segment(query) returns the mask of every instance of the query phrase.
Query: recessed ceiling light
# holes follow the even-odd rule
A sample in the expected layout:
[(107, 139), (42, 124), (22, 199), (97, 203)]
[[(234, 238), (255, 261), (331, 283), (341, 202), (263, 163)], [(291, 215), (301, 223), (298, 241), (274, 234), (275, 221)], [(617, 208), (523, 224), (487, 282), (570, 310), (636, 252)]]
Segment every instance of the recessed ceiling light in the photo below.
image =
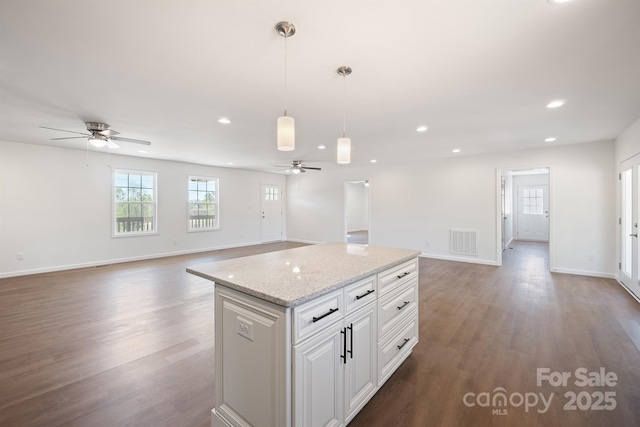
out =
[(223, 117), (222, 117), (218, 119), (218, 122), (222, 124), (230, 124), (231, 122), (231, 120), (227, 118)]
[(318, 146), (317, 148), (321, 150), (327, 149), (326, 148), (326, 146), (324, 145), (318, 145)]
[(554, 137), (549, 137), (545, 139), (545, 142), (552, 142), (556, 141), (556, 138)]
[(371, 163), (375, 163), (378, 161), (375, 159), (370, 160)]
[(143, 153), (143, 154), (148, 152), (145, 150), (138, 150), (139, 153)]
[(460, 153), (461, 151), (461, 149), (456, 149), (458, 148), (454, 149), (453, 148), (452, 153)]
[(548, 3), (552, 5), (555, 5), (568, 2), (571, 0), (548, 0)]
[(228, 162), (227, 165), (232, 166), (233, 164), (233, 162)]
[(416, 128), (417, 133), (418, 132), (426, 132), (428, 128), (428, 127), (423, 125)]
[(563, 105), (564, 105), (565, 101), (563, 100), (555, 100), (546, 105), (547, 108), (557, 108)]

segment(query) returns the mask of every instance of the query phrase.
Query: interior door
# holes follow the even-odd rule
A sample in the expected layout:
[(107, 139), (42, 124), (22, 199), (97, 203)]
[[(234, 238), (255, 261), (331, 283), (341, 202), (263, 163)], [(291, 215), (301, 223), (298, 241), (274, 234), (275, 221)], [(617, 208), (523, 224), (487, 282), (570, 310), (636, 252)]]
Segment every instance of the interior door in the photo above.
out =
[(502, 250), (504, 251), (506, 247), (506, 200), (506, 180), (503, 175), (501, 178), (501, 236), (501, 242)]
[(282, 200), (281, 187), (277, 185), (263, 184), (261, 187), (261, 241), (264, 242), (278, 241), (282, 240)]
[(518, 200), (517, 204), (518, 210), (517, 238), (520, 240), (541, 241), (549, 242), (549, 190), (548, 185), (520, 185), (517, 190)]
[(638, 237), (638, 230), (640, 195), (640, 155), (636, 155), (630, 159), (621, 163), (620, 172), (620, 195), (621, 217), (620, 216), (621, 239), (620, 281), (633, 293), (640, 298), (640, 287), (638, 270), (639, 266), (640, 249), (640, 245)]

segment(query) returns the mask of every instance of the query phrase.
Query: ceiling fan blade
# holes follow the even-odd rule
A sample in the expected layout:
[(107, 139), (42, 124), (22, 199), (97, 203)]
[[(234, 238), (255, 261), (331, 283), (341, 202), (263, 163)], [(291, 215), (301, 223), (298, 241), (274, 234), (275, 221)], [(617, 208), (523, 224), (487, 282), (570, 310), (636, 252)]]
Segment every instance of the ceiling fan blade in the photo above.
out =
[(314, 170), (321, 170), (321, 168), (316, 167), (312, 167), (304, 166), (301, 168), (305, 169)]
[(77, 139), (85, 139), (88, 137), (84, 136), (80, 136), (82, 137), (68, 137), (54, 138), (49, 139), (51, 140), (60, 140)]
[(106, 146), (111, 149), (115, 149), (119, 148), (119, 145), (114, 142), (110, 139), (108, 139), (106, 143)]
[(38, 126), (41, 128), (53, 130), (62, 131), (67, 132), (74, 133), (82, 135), (89, 136), (90, 134), (73, 131), (66, 130), (54, 128), (42, 126)]
[(134, 143), (146, 145), (151, 145), (151, 142), (143, 140), (134, 139), (121, 137), (112, 137), (111, 139), (119, 141)]
[(115, 136), (120, 134), (119, 132), (109, 129), (104, 129), (106, 130), (98, 131), (99, 134), (109, 137)]

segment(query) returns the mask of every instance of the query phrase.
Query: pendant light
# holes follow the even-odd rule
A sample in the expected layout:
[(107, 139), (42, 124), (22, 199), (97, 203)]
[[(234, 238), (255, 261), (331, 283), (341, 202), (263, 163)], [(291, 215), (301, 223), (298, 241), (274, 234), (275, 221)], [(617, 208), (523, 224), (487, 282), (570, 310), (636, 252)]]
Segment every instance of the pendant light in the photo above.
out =
[(293, 118), (287, 115), (287, 38), (293, 36), (295, 33), (295, 26), (289, 22), (279, 22), (275, 28), (278, 34), (285, 38), (285, 70), (284, 77), (285, 93), (284, 114), (277, 119), (277, 148), (281, 151), (292, 151), (295, 147), (295, 123)]
[(337, 73), (343, 76), (343, 96), (344, 100), (343, 111), (343, 132), (342, 137), (337, 140), (337, 163), (342, 164), (349, 164), (351, 155), (351, 139), (346, 137), (346, 76), (351, 75), (352, 69), (347, 66), (342, 66), (337, 69)]

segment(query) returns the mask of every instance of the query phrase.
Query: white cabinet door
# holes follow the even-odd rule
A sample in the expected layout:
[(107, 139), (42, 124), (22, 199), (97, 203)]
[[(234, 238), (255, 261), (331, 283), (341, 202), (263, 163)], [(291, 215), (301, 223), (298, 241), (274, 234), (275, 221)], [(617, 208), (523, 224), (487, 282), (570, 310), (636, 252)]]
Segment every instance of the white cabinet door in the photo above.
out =
[(376, 305), (372, 303), (367, 307), (349, 316), (345, 320), (347, 343), (346, 347), (345, 382), (345, 413), (346, 417), (345, 424), (349, 422), (375, 393), (377, 389), (377, 354), (375, 350), (377, 345), (377, 338)]
[(302, 427), (325, 427), (342, 426), (343, 414), (344, 369), (343, 365), (345, 333), (343, 322), (339, 322), (300, 344), (294, 347), (294, 386), (293, 393), (295, 426)]

